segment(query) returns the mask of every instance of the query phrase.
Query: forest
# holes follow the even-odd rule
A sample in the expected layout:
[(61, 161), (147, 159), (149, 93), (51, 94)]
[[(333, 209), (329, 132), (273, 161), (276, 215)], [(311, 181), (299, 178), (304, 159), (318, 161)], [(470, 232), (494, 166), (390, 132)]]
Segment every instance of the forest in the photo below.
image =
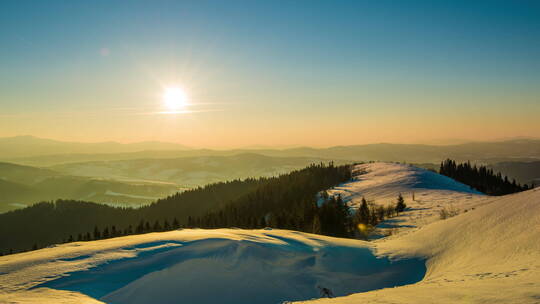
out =
[[(4, 254), (39, 248), (68, 241), (87, 240), (154, 231), (161, 231), (183, 227), (257, 227), (270, 226), (281, 228), (312, 227), (316, 196), (320, 192), (351, 179), (351, 165), (336, 166), (332, 163), (326, 164), (321, 163), (275, 177), (239, 180), (217, 183), (178, 193), (141, 208), (118, 208), (90, 202), (66, 200), (38, 203), (30, 207), (0, 214), (0, 253)], [(340, 201), (339, 208), (344, 208), (344, 204)], [(222, 220), (218, 221), (221, 214)]]
[[(397, 196), (396, 201), (386, 206), (374, 204), (363, 198), (358, 208), (351, 210), (340, 196), (329, 196), (326, 190), (353, 179), (351, 165), (339, 165), (319, 163), (275, 177), (265, 178), (253, 178), (216, 183), (177, 193), (140, 208), (114, 207), (90, 202), (67, 200), (57, 200), (53, 202), (41, 202), (27, 208), (0, 214), (0, 255), (42, 248), (55, 244), (76, 241), (87, 241), (134, 234), (165, 231), (181, 228), (231, 228), (258, 229), (268, 227), (293, 230), (340, 237), (350, 237), (366, 239), (370, 230), (383, 220), (393, 217), (406, 210), (407, 206), (401, 194)], [(491, 195), (502, 195), (527, 190), (528, 186), (523, 186), (483, 166), (472, 166), (469, 162), (459, 164), (449, 159), (441, 163), (440, 173), (466, 184), (479, 191)]]
[(503, 177), (501, 173), (496, 173), (491, 169), (489, 169), (485, 166), (477, 166), (467, 162), (457, 164), (454, 160), (448, 159), (440, 163), (439, 173), (467, 185), (480, 192), (490, 195), (504, 195), (527, 190), (530, 188), (527, 184), (522, 185), (518, 183), (514, 178), (511, 182), (506, 175)]

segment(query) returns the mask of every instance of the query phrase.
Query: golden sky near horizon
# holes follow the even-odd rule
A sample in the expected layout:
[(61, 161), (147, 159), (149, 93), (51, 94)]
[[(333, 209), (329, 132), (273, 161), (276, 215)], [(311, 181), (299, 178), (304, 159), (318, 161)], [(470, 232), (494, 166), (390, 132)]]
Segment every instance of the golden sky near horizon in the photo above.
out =
[(0, 137), (24, 135), (79, 142), (115, 141), (119, 142), (162, 141), (180, 143), (195, 147), (227, 148), (258, 145), (271, 146), (307, 145), (312, 146), (346, 145), (383, 142), (406, 143), (443, 142), (457, 140), (488, 140), (518, 137), (537, 137), (540, 132), (540, 26), (537, 7), (532, 4), (517, 6), (501, 3), (487, 7), (481, 3), (412, 5), (371, 2), (311, 2), (303, 4), (259, 2), (204, 3), (200, 2), (119, 4), (75, 2), (70, 7), (57, 3), (36, 3), (31, 6), (7, 5), (0, 13)]

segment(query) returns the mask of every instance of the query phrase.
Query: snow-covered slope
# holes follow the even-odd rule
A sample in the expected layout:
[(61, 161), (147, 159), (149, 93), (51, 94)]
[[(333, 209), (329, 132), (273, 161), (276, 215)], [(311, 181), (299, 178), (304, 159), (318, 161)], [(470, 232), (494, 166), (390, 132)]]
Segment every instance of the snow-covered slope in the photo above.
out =
[(420, 259), (402, 259), (393, 261), (386, 258), (374, 256), (371, 244), (359, 240), (340, 239), (282, 230), (246, 230), (232, 229), (204, 230), (194, 229), (132, 236), (98, 241), (66, 244), (50, 248), (0, 258), (0, 302), (19, 303), (37, 302), (44, 303), (96, 303), (100, 301), (108, 303), (280, 303), (286, 300), (304, 300), (320, 297), (320, 288), (328, 288), (337, 296), (381, 288), (413, 283), (421, 280), (425, 273), (424, 261)]
[[(382, 230), (393, 228), (393, 235), (370, 242), (333, 238), (283, 230), (249, 230), (229, 229), (207, 230), (186, 230), (131, 236), (99, 241), (66, 244), (44, 249), (0, 258), (0, 303), (236, 303), (281, 303), (285, 300), (330, 303), (540, 303), (540, 189), (499, 197), (489, 197), (478, 193), (466, 186), (431, 172), (406, 165), (376, 163), (356, 166), (356, 170), (367, 172), (356, 179), (329, 191), (333, 194), (341, 194), (354, 207), (363, 196), (375, 203), (391, 203), (399, 192), (403, 194), (409, 209), (398, 217), (381, 224)], [(461, 211), (459, 215), (442, 221), (437, 211), (450, 206)], [(319, 288), (329, 288), (337, 298), (312, 300), (321, 296)]]
[(314, 303), (494, 303), (540, 303), (540, 188), (502, 197), (489, 197), (484, 199), (481, 206), (452, 218), (435, 222), (418, 229), (414, 229), (407, 234), (400, 234), (373, 242), (378, 253), (404, 257), (426, 257), (427, 275), (421, 282), (411, 285), (362, 293), (340, 298), (314, 301)]
[(486, 202), (490, 198), (467, 186), (440, 174), (410, 165), (395, 163), (368, 163), (355, 166), (354, 171), (360, 174), (351, 181), (343, 184), (327, 192), (332, 195), (340, 195), (353, 208), (358, 207), (363, 197), (370, 202), (381, 205), (395, 204), (398, 194), (402, 194), (408, 207), (407, 211), (397, 218), (393, 218), (379, 225), (371, 238), (378, 238), (391, 233), (405, 233), (438, 220), (441, 209), (451, 209), (463, 212), (479, 206)]

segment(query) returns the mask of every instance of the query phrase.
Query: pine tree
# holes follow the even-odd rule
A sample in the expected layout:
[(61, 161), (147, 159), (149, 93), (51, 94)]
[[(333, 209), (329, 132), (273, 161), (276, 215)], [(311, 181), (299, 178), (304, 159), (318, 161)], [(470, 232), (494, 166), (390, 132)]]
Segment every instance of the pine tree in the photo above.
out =
[(405, 211), (406, 205), (404, 201), (403, 197), (400, 192), (397, 199), (396, 210), (397, 213)]
[(165, 218), (163, 228), (164, 231), (168, 231), (172, 229), (171, 228), (169, 223)]
[(100, 231), (97, 226), (95, 226), (93, 234), (94, 238), (94, 240), (96, 240), (101, 239), (101, 235)]
[(104, 230), (103, 229), (102, 237), (105, 239), (110, 237), (109, 230), (108, 226), (107, 228), (106, 226)]
[(161, 231), (161, 227), (158, 220), (156, 220), (152, 228), (154, 232), (155, 231)]
[(361, 205), (357, 211), (355, 216), (356, 224), (361, 224), (368, 225), (370, 221), (370, 212), (367, 201), (364, 197), (362, 197), (361, 204)]
[(141, 219), (137, 227), (136, 228), (136, 233), (138, 234), (142, 234), (144, 231), (144, 220)]

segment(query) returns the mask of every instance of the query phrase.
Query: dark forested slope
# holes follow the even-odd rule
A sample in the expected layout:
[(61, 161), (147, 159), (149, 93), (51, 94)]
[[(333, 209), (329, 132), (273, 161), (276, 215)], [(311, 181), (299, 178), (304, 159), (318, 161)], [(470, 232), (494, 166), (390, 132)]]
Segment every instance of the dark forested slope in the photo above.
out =
[[(64, 200), (40, 203), (27, 208), (0, 214), (0, 252), (6, 253), (37, 248), (65, 241), (80, 240), (87, 240), (126, 234), (159, 231), (176, 226), (192, 224), (193, 220), (224, 210), (230, 210), (230, 206), (244, 210), (241, 218), (252, 219), (252, 213), (247, 210), (258, 209), (255, 215), (259, 220), (264, 212), (274, 215), (274, 220), (285, 214), (290, 219), (296, 213), (298, 205), (315, 206), (316, 193), (348, 180), (351, 176), (350, 166), (314, 165), (277, 177), (240, 180), (213, 184), (176, 194), (157, 201), (149, 206), (137, 209), (127, 208), (117, 208), (88, 202)], [(283, 228), (288, 225), (278, 225)]]

